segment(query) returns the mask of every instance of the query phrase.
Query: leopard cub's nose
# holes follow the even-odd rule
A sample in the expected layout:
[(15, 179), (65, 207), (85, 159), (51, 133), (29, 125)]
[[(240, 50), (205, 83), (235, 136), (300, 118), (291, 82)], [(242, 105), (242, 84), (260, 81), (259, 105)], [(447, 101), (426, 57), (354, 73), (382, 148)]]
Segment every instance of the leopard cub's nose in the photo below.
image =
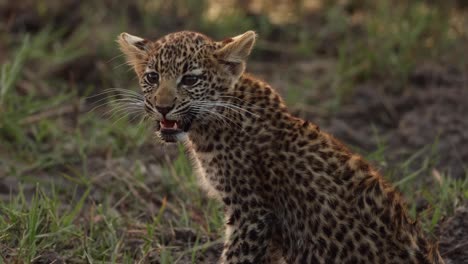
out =
[(173, 105), (169, 107), (165, 107), (155, 106), (156, 110), (163, 115), (164, 118), (168, 112), (169, 113), (174, 107), (174, 105)]

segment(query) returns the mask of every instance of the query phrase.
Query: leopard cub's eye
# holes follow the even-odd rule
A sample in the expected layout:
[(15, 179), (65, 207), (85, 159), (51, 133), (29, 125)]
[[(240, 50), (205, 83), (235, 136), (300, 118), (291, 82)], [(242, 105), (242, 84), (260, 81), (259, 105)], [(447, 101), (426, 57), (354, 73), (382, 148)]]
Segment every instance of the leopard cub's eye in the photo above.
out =
[(195, 85), (198, 81), (199, 80), (199, 76), (193, 75), (185, 75), (181, 80), (181, 84), (185, 86), (191, 86)]
[(147, 72), (149, 73), (145, 74), (145, 80), (150, 84), (157, 84), (159, 81), (159, 74), (155, 72)]

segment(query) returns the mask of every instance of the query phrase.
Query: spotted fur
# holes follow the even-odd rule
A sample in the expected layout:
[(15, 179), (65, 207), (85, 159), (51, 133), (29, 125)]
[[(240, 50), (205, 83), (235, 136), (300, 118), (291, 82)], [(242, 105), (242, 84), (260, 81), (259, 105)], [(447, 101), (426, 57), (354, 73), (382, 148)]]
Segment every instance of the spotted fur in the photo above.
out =
[[(208, 193), (224, 203), (226, 210), (226, 240), (220, 263), (443, 263), (436, 246), (427, 241), (417, 223), (409, 218), (400, 194), (371, 166), (358, 155), (353, 153), (330, 135), (320, 130), (318, 126), (295, 117), (288, 111), (280, 95), (266, 83), (244, 73), (246, 59), (256, 40), (253, 31), (218, 43), (199, 33), (185, 31), (167, 35), (155, 41), (149, 41), (123, 33), (119, 39), (120, 46), (138, 75), (145, 98), (145, 108), (158, 124), (157, 133), (162, 140), (183, 142), (192, 158), (202, 185)], [(187, 75), (197, 74), (197, 84), (186, 87), (181, 80)], [(150, 84), (147, 79), (148, 72), (158, 72), (159, 82)], [(162, 124), (177, 123), (178, 130), (164, 130)]]

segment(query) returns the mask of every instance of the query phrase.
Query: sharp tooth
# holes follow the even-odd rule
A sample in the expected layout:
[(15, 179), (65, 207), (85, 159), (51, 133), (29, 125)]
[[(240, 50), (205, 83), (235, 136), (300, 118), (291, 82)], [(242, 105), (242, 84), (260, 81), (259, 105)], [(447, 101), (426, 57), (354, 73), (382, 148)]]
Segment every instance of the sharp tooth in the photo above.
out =
[(175, 129), (177, 129), (177, 122), (174, 122), (174, 124), (172, 128)]

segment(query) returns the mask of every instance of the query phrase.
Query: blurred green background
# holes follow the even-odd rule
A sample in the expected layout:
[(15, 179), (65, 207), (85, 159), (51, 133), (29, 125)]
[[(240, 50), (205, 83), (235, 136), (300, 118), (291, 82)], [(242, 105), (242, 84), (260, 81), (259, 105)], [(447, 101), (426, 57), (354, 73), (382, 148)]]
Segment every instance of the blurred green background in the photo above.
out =
[(0, 0), (0, 262), (11, 263), (213, 263), (219, 253), (224, 229), (221, 204), (207, 198), (198, 187), (189, 163), (178, 146), (157, 144), (151, 131), (152, 125), (121, 109), (126, 90), (139, 91), (133, 71), (126, 65), (115, 42), (117, 35), (123, 31), (153, 40), (178, 30), (195, 30), (220, 40), (254, 29), (260, 37), (248, 63), (248, 71), (268, 82), (282, 94), (292, 112), (319, 125), (371, 160), (385, 176), (405, 194), (412, 215), (420, 217), (424, 228), (433, 239), (440, 239), (443, 258), (462, 264), (466, 253), (466, 237), (454, 235), (467, 225), (452, 224), (461, 217), (456, 208), (465, 207), (468, 196), (467, 166), (468, 162), (468, 60), (468, 6), (466, 1), (419, 1), (387, 0), (328, 1), (318, 0), (228, 1), (200, 0), (152, 1)]

